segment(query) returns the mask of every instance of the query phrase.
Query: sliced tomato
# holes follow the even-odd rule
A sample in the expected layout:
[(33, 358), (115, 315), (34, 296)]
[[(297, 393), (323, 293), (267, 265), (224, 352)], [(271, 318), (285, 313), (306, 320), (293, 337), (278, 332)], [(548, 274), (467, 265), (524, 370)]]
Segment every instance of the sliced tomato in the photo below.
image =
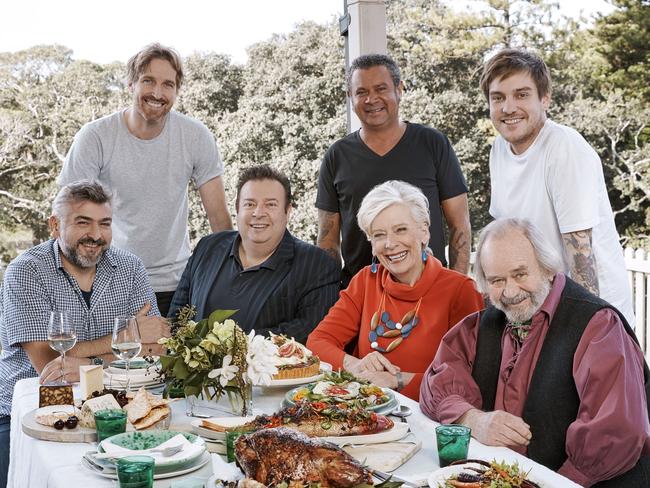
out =
[(315, 401), (317, 402), (311, 402), (312, 407), (316, 410), (319, 411), (320, 411), (328, 407), (329, 406), (327, 403), (323, 402)]
[(328, 387), (327, 393), (334, 396), (342, 396), (347, 395), (350, 393), (347, 389), (333, 385), (329, 389)]

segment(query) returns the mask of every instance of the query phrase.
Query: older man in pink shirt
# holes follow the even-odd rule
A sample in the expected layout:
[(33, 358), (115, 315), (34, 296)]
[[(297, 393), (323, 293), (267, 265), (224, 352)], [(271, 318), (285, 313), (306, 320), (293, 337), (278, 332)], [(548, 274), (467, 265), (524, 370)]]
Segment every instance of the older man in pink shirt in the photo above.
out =
[(481, 234), (477, 255), (477, 282), (481, 291), (489, 296), (492, 306), (467, 317), (446, 334), (421, 384), (420, 407), (425, 414), (442, 423), (457, 423), (469, 426), (474, 437), (484, 444), (509, 447), (585, 486), (611, 487), (626, 486), (650, 486), (650, 426), (648, 413), (649, 371), (632, 330), (618, 311), (562, 274), (562, 260), (527, 220), (501, 219), (490, 223)]

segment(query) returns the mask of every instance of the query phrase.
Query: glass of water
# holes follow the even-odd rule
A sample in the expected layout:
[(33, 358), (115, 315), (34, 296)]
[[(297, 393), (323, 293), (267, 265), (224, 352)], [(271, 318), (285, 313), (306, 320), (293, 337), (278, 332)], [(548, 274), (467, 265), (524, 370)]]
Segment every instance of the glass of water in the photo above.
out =
[(76, 333), (66, 312), (51, 311), (48, 326), (48, 342), (50, 347), (60, 353), (62, 358), (61, 363), (61, 376), (63, 384), (67, 384), (65, 377), (65, 353), (69, 350), (73, 348), (77, 340)]
[(140, 353), (141, 349), (141, 339), (136, 316), (119, 316), (115, 318), (112, 337), (112, 352), (119, 358), (125, 361), (126, 369), (126, 391), (130, 390), (130, 382), (129, 371), (130, 361)]

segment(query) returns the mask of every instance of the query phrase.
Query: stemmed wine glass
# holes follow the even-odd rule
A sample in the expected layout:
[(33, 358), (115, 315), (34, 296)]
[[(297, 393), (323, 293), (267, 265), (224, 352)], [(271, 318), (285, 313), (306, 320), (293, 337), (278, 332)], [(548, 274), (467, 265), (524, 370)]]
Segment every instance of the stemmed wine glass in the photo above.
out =
[(125, 361), (126, 367), (126, 392), (130, 391), (130, 381), (129, 372), (130, 360), (137, 356), (141, 350), (141, 339), (136, 316), (119, 316), (115, 318), (112, 336), (112, 351), (117, 357)]
[(67, 384), (65, 377), (65, 353), (69, 350), (73, 348), (77, 340), (76, 333), (66, 312), (51, 311), (48, 324), (48, 342), (50, 347), (60, 353), (62, 357), (61, 368), (62, 383)]

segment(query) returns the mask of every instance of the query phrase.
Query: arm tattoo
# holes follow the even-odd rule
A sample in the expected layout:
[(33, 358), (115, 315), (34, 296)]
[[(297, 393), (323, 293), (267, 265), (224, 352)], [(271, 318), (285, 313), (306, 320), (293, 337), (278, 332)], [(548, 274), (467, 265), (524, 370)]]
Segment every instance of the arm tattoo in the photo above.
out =
[(324, 250), (329, 255), (339, 263), (341, 263), (340, 250), (340, 233), (339, 214), (322, 210), (318, 210), (319, 226), (319, 230), (317, 240), (317, 246)]
[(450, 228), (449, 251), (449, 267), (452, 269), (464, 274), (467, 274), (469, 270), (470, 250), (470, 234), (462, 229)]
[(570, 267), (570, 274), (573, 279), (593, 293), (599, 296), (599, 288), (596, 259), (592, 247), (592, 232), (590, 228), (586, 230), (562, 234), (562, 236)]

